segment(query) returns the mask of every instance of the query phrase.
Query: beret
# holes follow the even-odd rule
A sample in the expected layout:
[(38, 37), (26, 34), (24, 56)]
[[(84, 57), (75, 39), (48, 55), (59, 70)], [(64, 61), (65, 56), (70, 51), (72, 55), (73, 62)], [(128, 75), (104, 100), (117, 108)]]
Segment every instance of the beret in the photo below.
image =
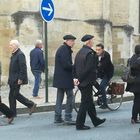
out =
[(75, 36), (71, 35), (66, 35), (62, 38), (65, 40), (75, 40), (77, 38)]
[(83, 42), (85, 42), (95, 37), (93, 35), (89, 35), (87, 34), (85, 35), (81, 38), (82, 43)]

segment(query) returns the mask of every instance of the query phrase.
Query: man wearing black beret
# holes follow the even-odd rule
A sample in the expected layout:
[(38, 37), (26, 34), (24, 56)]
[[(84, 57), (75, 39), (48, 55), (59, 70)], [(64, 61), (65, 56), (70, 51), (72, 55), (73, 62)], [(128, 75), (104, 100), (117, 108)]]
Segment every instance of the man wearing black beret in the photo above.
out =
[(92, 91), (92, 87), (95, 82), (96, 78), (97, 60), (96, 52), (92, 49), (93, 45), (93, 40), (94, 36), (90, 35), (86, 35), (82, 37), (81, 41), (84, 42), (85, 42), (85, 44), (79, 51), (76, 56), (75, 60), (73, 73), (75, 78), (74, 79), (75, 86), (76, 84), (80, 90), (81, 94), (81, 103), (79, 111), (77, 116), (76, 125), (76, 129), (79, 130), (85, 130), (90, 129), (90, 127), (84, 125), (86, 117), (86, 113), (88, 113), (94, 126), (96, 127), (101, 124), (105, 122), (105, 119), (101, 119), (97, 117), (95, 106), (93, 102)]
[(72, 35), (66, 35), (62, 38), (65, 40), (75, 40), (77, 38)]
[[(73, 94), (73, 89), (74, 87), (72, 73), (73, 66), (72, 59), (72, 47), (74, 46), (76, 37), (75, 37), (72, 35), (66, 35), (62, 38), (64, 39), (64, 44), (59, 47), (56, 53), (55, 58), (55, 69), (54, 73), (53, 86), (57, 88), (57, 95), (55, 111), (55, 123), (62, 123), (64, 122), (71, 125), (71, 124), (75, 124), (75, 123), (72, 119)], [(66, 92), (67, 98), (65, 112), (65, 120), (64, 119), (63, 121), (62, 114), (62, 104), (65, 92)]]

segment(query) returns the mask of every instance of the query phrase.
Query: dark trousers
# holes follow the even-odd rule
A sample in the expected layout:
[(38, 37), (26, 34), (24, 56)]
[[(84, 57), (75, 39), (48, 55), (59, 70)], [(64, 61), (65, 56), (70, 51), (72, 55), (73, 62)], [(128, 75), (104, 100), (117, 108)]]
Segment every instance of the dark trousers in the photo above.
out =
[(9, 118), (13, 117), (13, 113), (12, 112), (5, 104), (1, 103), (0, 104), (0, 112), (1, 112), (5, 115), (7, 115), (5, 116)]
[(17, 115), (16, 108), (16, 100), (17, 100), (21, 103), (28, 107), (29, 108), (30, 108), (35, 104), (33, 102), (29, 100), (19, 93), (20, 87), (20, 85), (10, 85), (9, 101), (11, 111), (15, 114), (13, 115), (16, 116)]
[(134, 93), (134, 97), (132, 111), (132, 119), (137, 120), (138, 113), (139, 115), (140, 113), (140, 93)]
[(96, 122), (97, 121), (96, 112), (95, 106), (93, 101), (92, 86), (93, 85), (88, 85), (85, 87), (79, 87), (79, 88), (81, 92), (81, 102), (79, 111), (77, 117), (76, 123), (76, 127), (83, 127), (85, 122), (86, 117), (86, 113), (88, 113), (89, 117), (90, 117), (93, 124), (93, 126)]

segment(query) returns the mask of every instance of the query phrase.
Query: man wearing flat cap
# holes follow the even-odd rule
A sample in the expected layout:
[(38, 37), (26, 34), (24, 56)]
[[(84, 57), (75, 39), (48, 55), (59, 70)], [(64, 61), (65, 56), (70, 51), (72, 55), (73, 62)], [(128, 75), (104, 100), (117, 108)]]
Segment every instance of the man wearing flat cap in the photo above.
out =
[[(57, 96), (55, 110), (55, 118), (54, 122), (57, 123), (62, 123), (64, 122), (71, 125), (72, 124), (76, 124), (74, 123), (76, 122), (72, 121), (72, 117), (73, 101), (73, 89), (74, 87), (72, 73), (73, 66), (72, 59), (72, 47), (74, 46), (76, 37), (75, 37), (72, 35), (66, 35), (62, 38), (64, 39), (64, 44), (59, 47), (56, 53), (55, 58), (55, 69), (54, 73), (53, 86), (57, 88)], [(64, 96), (64, 93), (66, 93), (67, 98), (65, 110), (65, 118), (63, 121), (62, 114), (62, 104)]]
[(93, 45), (93, 40), (94, 36), (90, 35), (86, 35), (82, 37), (81, 41), (85, 43), (81, 49), (79, 51), (76, 56), (74, 66), (73, 73), (74, 77), (74, 81), (75, 85), (77, 85), (80, 90), (81, 94), (81, 102), (79, 111), (77, 116), (76, 125), (76, 129), (79, 130), (85, 130), (90, 129), (90, 127), (84, 125), (86, 117), (86, 112), (89, 115), (94, 126), (96, 127), (101, 124), (105, 122), (105, 119), (101, 119), (97, 117), (95, 106), (93, 102), (92, 93), (92, 87), (94, 84), (96, 79), (97, 59), (96, 52), (92, 49)]

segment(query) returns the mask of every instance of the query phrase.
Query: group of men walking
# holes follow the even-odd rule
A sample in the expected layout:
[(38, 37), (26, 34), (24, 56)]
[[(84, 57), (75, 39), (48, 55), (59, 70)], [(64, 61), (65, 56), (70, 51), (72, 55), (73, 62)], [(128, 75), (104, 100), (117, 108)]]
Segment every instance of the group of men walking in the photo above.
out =
[[(11, 40), (9, 45), (9, 49), (10, 49), (12, 54), (11, 56), (9, 68), (9, 73), (8, 84), (10, 88), (9, 97), (9, 102), (10, 108), (7, 107), (1, 100), (1, 95), (0, 98), (0, 111), (4, 114), (5, 114), (8, 119), (8, 123), (11, 123), (16, 115), (17, 117), (16, 105), (16, 101), (18, 101), (29, 108), (29, 115), (30, 115), (35, 111), (36, 105), (34, 102), (28, 99), (21, 94), (20, 93), (20, 89), (21, 85), (24, 85), (28, 83), (27, 69), (26, 60), (24, 53), (20, 50), (20, 42), (19, 44), (18, 40)], [(45, 61), (43, 55), (43, 53), (41, 49), (43, 45), (41, 40), (37, 40), (35, 46), (35, 48), (31, 51), (30, 56), (30, 62), (31, 70), (33, 74), (35, 79), (32, 97), (39, 98), (38, 93), (41, 80), (41, 74), (44, 70), (44, 66)], [(1, 72), (0, 74), (1, 76)]]
[[(72, 35), (67, 35), (63, 36), (64, 42), (58, 49), (55, 56), (55, 68), (54, 75), (53, 86), (57, 88), (57, 94), (55, 110), (55, 114), (54, 123), (64, 123), (72, 125), (76, 125), (76, 130), (86, 130), (91, 128), (85, 125), (86, 114), (87, 112), (92, 122), (95, 127), (105, 122), (106, 119), (102, 119), (98, 118), (92, 96), (92, 86), (94, 85), (98, 90), (97, 95), (100, 94), (102, 95), (102, 100), (103, 104), (99, 107), (103, 109), (107, 107), (105, 90), (108, 85), (110, 80), (112, 77), (114, 72), (114, 68), (112, 63), (110, 57), (109, 53), (104, 50), (104, 46), (101, 44), (96, 45), (96, 51), (92, 50), (94, 39), (94, 35), (84, 35), (81, 40), (84, 44), (82, 48), (78, 52), (75, 58), (75, 61), (73, 65), (72, 58), (72, 47), (74, 47), (76, 38)], [(17, 116), (16, 107), (16, 100), (23, 104), (29, 108), (29, 114), (31, 115), (34, 111), (37, 105), (32, 101), (28, 99), (21, 94), (20, 93), (20, 86), (28, 83), (27, 71), (26, 60), (24, 53), (19, 49), (20, 43), (16, 40), (12, 40), (9, 46), (12, 54), (10, 62), (8, 83), (10, 88), (9, 101), (10, 109), (0, 101), (0, 111), (4, 113), (8, 117), (8, 121), (10, 124), (13, 120), (13, 118)], [(30, 60), (31, 70), (34, 76), (35, 80), (32, 97), (39, 98), (38, 93), (39, 87), (41, 80), (41, 74), (44, 70), (44, 61), (42, 49), (43, 46), (41, 41), (39, 39), (36, 43), (35, 47), (30, 53)], [(74, 86), (78, 86), (81, 92), (81, 102), (79, 111), (75, 122), (72, 118), (73, 100), (73, 90)], [(62, 113), (62, 105), (65, 92), (67, 96), (65, 111), (65, 117), (63, 120)], [(102, 79), (100, 86), (96, 81), (98, 77)]]
[[(64, 44), (59, 47), (56, 53), (55, 60), (55, 68), (54, 75), (53, 86), (57, 88), (57, 95), (55, 113), (55, 123), (62, 123), (64, 122), (70, 124), (76, 124), (76, 129), (79, 130), (85, 130), (90, 129), (90, 127), (85, 125), (86, 114), (87, 112), (90, 117), (92, 122), (95, 127), (105, 122), (106, 119), (102, 119), (98, 118), (92, 96), (92, 87), (96, 82), (97, 76), (102, 79), (102, 81), (100, 85), (98, 85), (98, 93), (96, 94), (102, 94), (102, 96), (103, 104), (99, 107), (103, 109), (107, 107), (105, 90), (109, 83), (109, 82), (113, 75), (114, 71), (114, 67), (111, 61), (109, 53), (108, 53), (104, 50), (104, 46), (102, 44), (98, 44), (96, 47), (97, 52), (96, 52), (92, 49), (94, 40), (94, 36), (92, 35), (84, 35), (81, 40), (84, 44), (82, 48), (78, 51), (77, 56), (76, 54), (74, 65), (72, 62), (72, 47), (74, 46), (76, 38), (72, 35), (67, 35), (63, 37), (64, 41)], [(74, 85), (78, 86), (81, 92), (81, 102), (79, 111), (77, 117), (76, 121), (75, 123), (72, 119), (73, 93), (73, 91)], [(62, 104), (64, 96), (64, 92), (66, 92), (67, 98), (65, 113), (65, 118), (63, 121), (62, 114)], [(97, 83), (96, 86), (97, 88)]]

